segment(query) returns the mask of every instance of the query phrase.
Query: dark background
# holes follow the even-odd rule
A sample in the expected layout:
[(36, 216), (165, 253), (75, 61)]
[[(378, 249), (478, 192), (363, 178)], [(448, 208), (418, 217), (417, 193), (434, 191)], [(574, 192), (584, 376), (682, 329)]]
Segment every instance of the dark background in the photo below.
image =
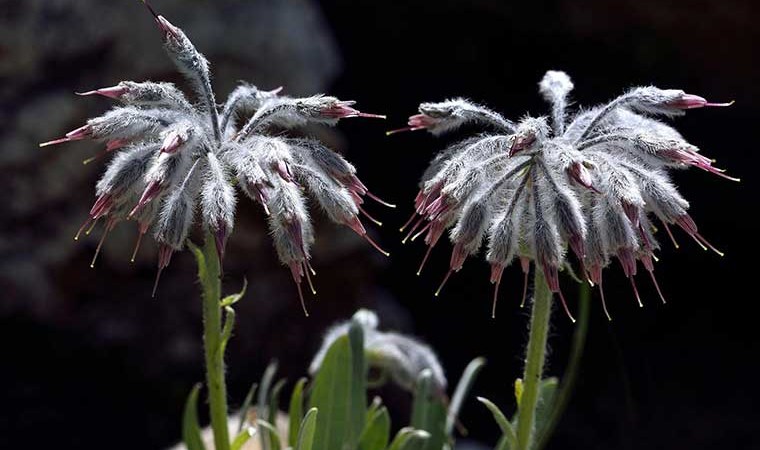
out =
[[(432, 155), (449, 141), (418, 132), (385, 138), (383, 130), (402, 126), (419, 102), (466, 95), (514, 118), (547, 111), (537, 94), (537, 83), (547, 69), (565, 70), (574, 78), (576, 104), (591, 105), (612, 98), (631, 86), (646, 84), (683, 89), (716, 101), (737, 100), (732, 108), (695, 110), (675, 122), (678, 130), (743, 182), (737, 184), (694, 170), (673, 175), (704, 235), (727, 253), (723, 258), (702, 251), (682, 233), (678, 252), (665, 239), (657, 274), (669, 303), (662, 306), (644, 276), (638, 282), (647, 307), (640, 309), (617, 266), (606, 272), (605, 291), (615, 321), (607, 323), (596, 298), (577, 392), (552, 442), (552, 449), (748, 449), (760, 446), (756, 385), (758, 351), (755, 268), (758, 253), (756, 120), (760, 102), (760, 66), (756, 65), (759, 7), (753, 1), (560, 1), (548, 2), (444, 1), (248, 1), (154, 0), (154, 6), (185, 31), (214, 64), (217, 95), (222, 100), (240, 78), (269, 89), (282, 84), (293, 95), (325, 91), (344, 99), (356, 99), (361, 110), (388, 114), (388, 122), (348, 120), (324, 137), (348, 156), (372, 190), (400, 205), (393, 211), (370, 205), (387, 226), (372, 232), (393, 256), (383, 259), (349, 231), (319, 218), (314, 258), (319, 294), (310, 304), (312, 318), (303, 318), (288, 272), (277, 264), (259, 209), (242, 200), (226, 266), (227, 291), (235, 290), (247, 276), (250, 292), (239, 305), (236, 334), (228, 350), (230, 399), (235, 407), (272, 357), (280, 360), (281, 374), (293, 381), (304, 373), (325, 326), (348, 317), (359, 305), (377, 310), (385, 327), (403, 330), (428, 341), (436, 350), (453, 381), (472, 357), (483, 355), (490, 361), (473, 391), (512, 411), (512, 381), (520, 374), (528, 311), (518, 308), (522, 280), (518, 268), (507, 271), (497, 320), (490, 319), (491, 290), (486, 262), (472, 258), (436, 300), (431, 294), (447, 269), (450, 247), (441, 244), (421, 278), (413, 275), (425, 249), (420, 243), (402, 246), (397, 228), (410, 214), (417, 180)], [(100, 231), (77, 243), (71, 240), (92, 201), (93, 186), (104, 164), (79, 164), (95, 150), (89, 142), (39, 150), (36, 143), (56, 137), (109, 107), (106, 100), (74, 97), (71, 92), (115, 84), (124, 78), (180, 81), (161, 51), (159, 34), (138, 1), (0, 1), (0, 188), (3, 192), (0, 253), (0, 448), (163, 448), (178, 440), (180, 412), (187, 392), (202, 376), (199, 303), (190, 254), (177, 255), (164, 275), (157, 299), (150, 299), (156, 249), (146, 244), (136, 264), (127, 263), (135, 231), (124, 225), (109, 239), (95, 269), (88, 267)], [(492, 446), (498, 430), (483, 407), (470, 400), (462, 418), (472, 438)], [(562, 374), (573, 328), (563, 315), (555, 315), (548, 374)], [(409, 396), (388, 388), (384, 394), (401, 421)], [(563, 280), (572, 309), (575, 305), (572, 282)]]

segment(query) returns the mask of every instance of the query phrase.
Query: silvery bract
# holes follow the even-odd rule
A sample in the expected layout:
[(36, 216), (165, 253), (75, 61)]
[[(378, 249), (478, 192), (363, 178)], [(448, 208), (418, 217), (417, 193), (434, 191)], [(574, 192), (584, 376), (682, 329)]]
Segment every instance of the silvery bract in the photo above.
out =
[(141, 237), (150, 230), (159, 244), (158, 275), (169, 263), (173, 252), (182, 249), (198, 209), (204, 225), (215, 237), (220, 258), (233, 227), (237, 197), (236, 187), (261, 204), (269, 217), (270, 230), (280, 260), (290, 268), (302, 301), (300, 284), (304, 275), (310, 282), (310, 250), (314, 237), (304, 194), (310, 192), (331, 220), (348, 226), (376, 247), (359, 219), (364, 195), (378, 200), (357, 177), (355, 168), (342, 157), (314, 139), (292, 139), (283, 132), (310, 124), (334, 125), (343, 117), (384, 117), (360, 112), (352, 107), (354, 103), (323, 95), (301, 98), (292, 98), (280, 95), (280, 89), (266, 91), (249, 84), (238, 85), (219, 111), (211, 87), (208, 61), (196, 49), (183, 31), (161, 16), (153, 14), (163, 35), (165, 50), (193, 88), (197, 103), (192, 103), (174, 84), (150, 82), (122, 82), (115, 86), (86, 92), (79, 95), (99, 95), (118, 100), (121, 104), (61, 138), (40, 145), (44, 146), (89, 138), (106, 144), (103, 154), (117, 152), (96, 187), (96, 200), (80, 232), (102, 218), (105, 223), (104, 237), (118, 222), (131, 219), (137, 221), (139, 232), (136, 254)]
[(689, 205), (669, 179), (668, 170), (693, 166), (729, 179), (675, 130), (654, 117), (683, 115), (684, 110), (709, 106), (725, 106), (679, 90), (640, 86), (601, 106), (582, 110), (568, 118), (568, 95), (574, 85), (564, 72), (548, 71), (539, 85), (539, 92), (551, 106), (551, 117), (526, 117), (516, 124), (491, 110), (463, 99), (420, 104), (419, 114), (410, 117), (408, 127), (390, 132), (426, 129), (437, 136), (469, 122), (482, 124), (494, 130), (453, 144), (436, 156), (422, 177), (414, 215), (402, 229), (412, 226), (404, 240), (424, 235), (428, 249), (419, 270), (446, 229), (451, 228), (450, 237), (454, 247), (449, 269), (441, 288), (452, 272), (460, 271), (466, 257), (476, 253), (486, 239), (488, 261), (491, 265), (491, 282), (495, 284), (494, 308), (503, 269), (518, 258), (526, 278), (532, 261), (543, 271), (551, 291), (559, 294), (567, 311), (558, 280), (558, 270), (566, 266), (568, 247), (574, 254), (585, 277), (602, 288), (602, 269), (617, 257), (641, 304), (634, 280), (640, 260), (662, 297), (653, 274), (654, 252), (658, 249), (652, 218), (658, 218), (669, 235), (669, 225), (678, 225), (701, 246), (715, 249), (700, 234), (687, 212)]

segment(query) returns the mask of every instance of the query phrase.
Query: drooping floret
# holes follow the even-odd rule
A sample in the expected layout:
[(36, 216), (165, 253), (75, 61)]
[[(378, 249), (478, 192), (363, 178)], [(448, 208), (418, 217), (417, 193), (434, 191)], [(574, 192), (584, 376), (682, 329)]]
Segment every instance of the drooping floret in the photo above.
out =
[(706, 157), (657, 116), (675, 117), (689, 109), (729, 104), (716, 104), (679, 90), (640, 86), (601, 106), (570, 115), (567, 106), (573, 83), (564, 72), (548, 71), (539, 84), (539, 92), (551, 106), (551, 117), (527, 117), (515, 124), (484, 107), (462, 99), (420, 104), (419, 113), (410, 117), (408, 127), (388, 132), (426, 130), (437, 136), (469, 122), (488, 126), (492, 131), (452, 144), (435, 157), (422, 177), (413, 215), (401, 230), (409, 229), (403, 242), (423, 235), (427, 248), (418, 275), (445, 230), (449, 229), (453, 248), (449, 271), (436, 292), (437, 296), (451, 274), (460, 270), (467, 256), (476, 254), (485, 242), (494, 290), (494, 312), (503, 269), (518, 258), (525, 276), (524, 301), (530, 262), (542, 271), (552, 292), (558, 293), (567, 312), (572, 319), (559, 287), (558, 272), (568, 265), (568, 250), (573, 253), (583, 275), (602, 288), (602, 269), (617, 258), (641, 305), (634, 278), (640, 260), (663, 298), (653, 274), (654, 252), (659, 249), (651, 219), (658, 218), (669, 235), (669, 225), (678, 225), (702, 247), (716, 249), (702, 237), (688, 212), (689, 205), (668, 178), (668, 170), (693, 166), (731, 180)]
[(311, 286), (310, 246), (315, 241), (305, 195), (312, 195), (331, 220), (349, 227), (385, 253), (370, 237), (359, 218), (360, 213), (375, 221), (362, 207), (365, 195), (391, 207), (369, 192), (356, 175), (356, 169), (341, 156), (314, 139), (288, 137), (287, 130), (311, 124), (335, 125), (341, 118), (358, 117), (385, 118), (378, 115), (363, 113), (353, 108), (355, 102), (324, 95), (296, 98), (281, 95), (281, 89), (262, 90), (250, 84), (240, 84), (219, 111), (211, 85), (209, 63), (180, 28), (154, 13), (155, 20), (163, 36), (165, 50), (194, 91), (192, 103), (185, 94), (171, 83), (122, 81), (115, 86), (83, 92), (82, 96), (100, 95), (118, 101), (120, 105), (57, 140), (40, 144), (44, 146), (91, 138), (107, 147), (96, 157), (116, 153), (96, 186), (96, 200), (77, 238), (102, 218), (106, 224), (96, 257), (107, 234), (119, 221), (136, 220), (139, 233), (132, 260), (137, 252), (143, 235), (151, 230), (159, 246), (157, 283), (162, 270), (166, 268), (174, 252), (183, 249), (198, 214), (204, 227), (214, 236), (220, 260), (234, 223), (238, 189), (263, 206), (277, 253), (281, 262), (290, 268), (303, 304), (300, 283), (305, 276)]

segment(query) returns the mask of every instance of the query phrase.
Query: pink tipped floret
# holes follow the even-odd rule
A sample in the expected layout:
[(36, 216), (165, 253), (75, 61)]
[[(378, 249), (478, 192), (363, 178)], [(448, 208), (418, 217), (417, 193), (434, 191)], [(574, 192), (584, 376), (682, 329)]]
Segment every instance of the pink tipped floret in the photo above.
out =
[(128, 216), (130, 218), (132, 218), (141, 211), (144, 207), (146, 205), (158, 196), (161, 191), (162, 187), (160, 183), (156, 181), (153, 181), (148, 184), (137, 204), (130, 212)]
[(63, 137), (58, 139), (42, 143), (39, 144), (39, 147), (44, 147), (72, 141), (82, 140), (91, 136), (92, 132), (91, 126), (88, 124), (83, 126), (69, 132)]
[(402, 128), (391, 130), (386, 132), (386, 135), (389, 135), (401, 132), (410, 131), (415, 131), (427, 129), (433, 127), (439, 123), (439, 119), (433, 118), (424, 114), (418, 114), (409, 117), (408, 126)]
[(185, 142), (185, 138), (177, 131), (173, 131), (168, 133), (165, 138), (159, 151), (162, 153), (172, 154), (177, 152), (182, 146)]
[(733, 105), (734, 101), (723, 103), (713, 103), (709, 102), (703, 97), (691, 94), (684, 94), (678, 99), (667, 103), (668, 106), (679, 109), (692, 109), (704, 107), (727, 107)]
[(102, 88), (85, 92), (76, 92), (75, 94), (79, 96), (84, 96), (99, 95), (113, 99), (120, 99), (127, 91), (127, 87), (117, 85), (112, 87)]

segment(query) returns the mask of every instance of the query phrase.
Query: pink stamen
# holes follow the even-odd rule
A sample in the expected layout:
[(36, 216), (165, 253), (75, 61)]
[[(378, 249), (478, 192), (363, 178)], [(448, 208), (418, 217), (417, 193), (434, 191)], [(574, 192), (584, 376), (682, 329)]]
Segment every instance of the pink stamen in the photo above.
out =
[(405, 228), (407, 228), (414, 220), (417, 216), (417, 212), (414, 212), (404, 225), (401, 228), (400, 226), (399, 232), (403, 232)]
[(316, 295), (316, 291), (313, 285), (310, 272), (310, 267), (306, 261), (305, 260), (303, 264), (304, 268), (303, 273), (305, 274), (309, 287), (313, 295)]
[(649, 274), (658, 294), (661, 299), (662, 303), (665, 304), (667, 303), (662, 293), (658, 283), (654, 274), (653, 270), (648, 270)]
[(131, 257), (130, 262), (134, 263), (141, 244), (142, 239), (147, 229), (144, 231), (142, 226), (141, 224), (138, 231), (138, 235), (134, 249)]
[(385, 201), (381, 199), (369, 191), (365, 190), (366, 196), (383, 205), (390, 208), (396, 208), (396, 205)]
[(386, 136), (402, 132), (410, 131), (414, 131), (423, 130), (427, 128), (423, 126), (406, 126), (408, 127), (404, 127), (387, 131), (386, 132)]
[(164, 244), (160, 244), (158, 251), (158, 267), (157, 274), (155, 280), (151, 297), (154, 298), (157, 290), (157, 286), (159, 282), (161, 275), (163, 271), (169, 264), (171, 260), (174, 250), (173, 248)]
[(521, 268), (524, 274), (524, 279), (522, 297), (520, 307), (523, 308), (525, 304), (527, 296), (528, 284), (528, 279), (530, 267), (530, 260), (524, 257), (520, 257)]
[(611, 315), (609, 313), (606, 303), (603, 289), (602, 280), (601, 276), (600, 275), (597, 285), (598, 285), (602, 303), (603, 310), (606, 317), (607, 317), (608, 321), (612, 321)]
[(634, 276), (629, 276), (631, 277), (628, 277), (631, 283), (636, 299), (638, 303), (639, 307), (643, 307), (643, 304), (640, 298), (639, 293), (637, 287), (635, 283)]
[(387, 257), (391, 254), (383, 249), (365, 232), (363, 236), (370, 244), (382, 254)]
[(92, 223), (92, 218), (88, 216), (88, 217), (78, 230), (74, 238), (75, 242), (79, 240), (81, 234), (87, 226), (91, 223)]
[(359, 117), (366, 118), (387, 119), (386, 115), (373, 114), (360, 112), (356, 115)]
[(560, 288), (559, 290), (558, 288), (557, 292), (560, 298), (562, 306), (563, 306), (565, 312), (571, 321), (571, 322), (575, 323), (576, 321), (572, 314), (571, 314), (567, 304)]
[(491, 263), (491, 275), (490, 280), (492, 284), (495, 284), (493, 297), (492, 304), (492, 318), (495, 318), (497, 301), (498, 299), (498, 293), (503, 272), (504, 268), (503, 264), (495, 263)]
[(425, 222), (425, 217), (420, 217), (417, 221), (412, 227), (407, 234), (402, 240), (402, 244), (406, 242), (413, 234), (418, 227), (424, 222)]
[(430, 229), (435, 222), (430, 221), (419, 231), (413, 236), (411, 238), (411, 242), (413, 242), (421, 235)]
[(427, 248), (426, 252), (424, 256), (416, 274), (418, 276), (420, 275), (430, 255), (434, 245), (428, 245)]
[(709, 242), (700, 234), (695, 232), (694, 237), (697, 239), (706, 246), (720, 256), (724, 256), (724, 253), (719, 250), (715, 247)]
[(665, 221), (661, 221), (667, 233), (675, 248), (678, 249), (680, 248), (679, 244), (678, 244), (673, 235), (668, 225)]
[(103, 234), (101, 237), (90, 265), (91, 268), (94, 268), (96, 261), (101, 250), (103, 244), (108, 234), (113, 228), (116, 222), (112, 217), (105, 225)]
[(376, 219), (360, 206), (358, 204), (357, 206), (358, 208), (361, 214), (362, 214), (378, 226), (382, 226), (382, 222)]
[(296, 285), (300, 301), (303, 311), (306, 317), (310, 317), (307, 309), (305, 303), (301, 287), (301, 279), (303, 275), (302, 270), (300, 264), (296, 264), (295, 262), (291, 262), (290, 266), (293, 279)]
[(441, 291), (446, 283), (453, 272), (453, 269), (450, 269), (446, 274), (443, 280), (436, 291), (435, 292), (434, 296), (438, 297)]

